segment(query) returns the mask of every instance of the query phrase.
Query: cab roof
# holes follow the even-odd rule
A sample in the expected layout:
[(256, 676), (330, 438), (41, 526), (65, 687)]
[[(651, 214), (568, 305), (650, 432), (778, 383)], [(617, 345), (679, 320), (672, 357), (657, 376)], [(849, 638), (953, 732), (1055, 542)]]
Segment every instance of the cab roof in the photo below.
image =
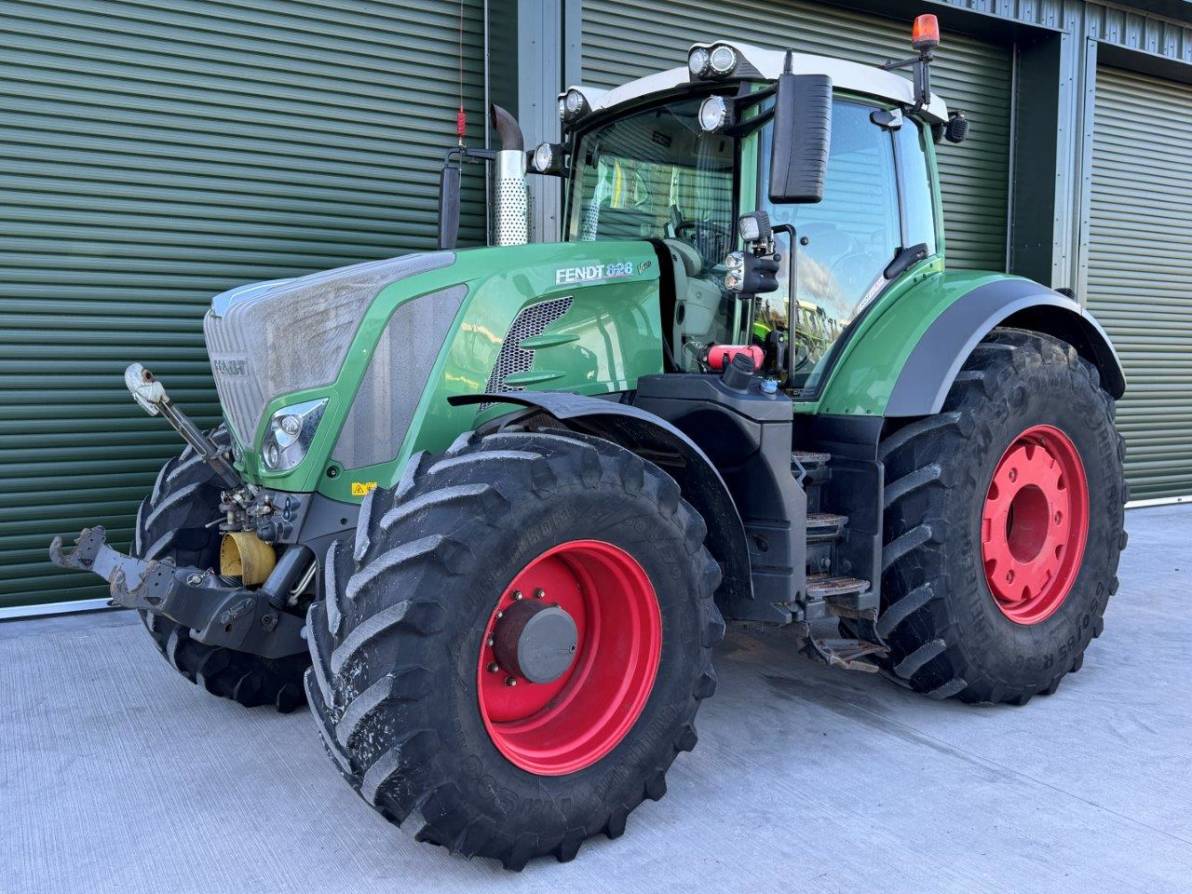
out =
[[(891, 71), (842, 59), (812, 54), (791, 53), (791, 71), (795, 74), (820, 74), (829, 76), (835, 89), (872, 96), (908, 107), (915, 103), (914, 87), (911, 81)], [(715, 83), (711, 81), (693, 79), (686, 65), (636, 79), (609, 90), (579, 86), (572, 88), (582, 92), (592, 112), (605, 111), (616, 106), (693, 83)], [(739, 42), (722, 40), (709, 44), (693, 44), (705, 47), (719, 45), (729, 46), (737, 52), (740, 62), (737, 69), (727, 80), (776, 80), (783, 71), (787, 55), (786, 51), (765, 49)], [(942, 98), (932, 92), (929, 102), (919, 114), (930, 123), (946, 123), (948, 118), (947, 106)]]

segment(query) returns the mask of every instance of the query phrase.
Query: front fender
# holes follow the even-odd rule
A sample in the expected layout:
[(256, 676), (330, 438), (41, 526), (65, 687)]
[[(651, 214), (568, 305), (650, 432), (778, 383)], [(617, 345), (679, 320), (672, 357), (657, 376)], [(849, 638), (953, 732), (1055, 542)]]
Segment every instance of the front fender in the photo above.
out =
[(713, 463), (695, 442), (669, 422), (647, 411), (611, 400), (561, 392), (518, 391), (451, 396), (448, 400), (453, 406), (494, 403), (507, 403), (542, 411), (568, 428), (611, 441), (657, 464), (676, 480), (684, 498), (701, 514), (708, 526), (706, 545), (723, 570), (723, 578), (717, 593), (718, 599), (733, 601), (753, 599), (753, 595), (745, 528), (727, 486)]

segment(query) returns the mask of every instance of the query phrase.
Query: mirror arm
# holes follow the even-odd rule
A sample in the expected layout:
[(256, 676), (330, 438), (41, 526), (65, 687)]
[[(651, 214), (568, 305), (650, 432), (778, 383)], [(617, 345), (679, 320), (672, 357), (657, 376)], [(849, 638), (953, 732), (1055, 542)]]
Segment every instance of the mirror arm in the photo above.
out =
[(455, 249), (458, 238), (460, 211), (460, 195), (462, 163), (481, 163), (495, 160), (497, 156), (496, 150), (470, 148), (456, 146), (445, 153), (440, 175), (439, 208), (439, 227), (438, 246), (440, 250)]
[(738, 121), (738, 123), (724, 130), (723, 133), (727, 136), (738, 139), (745, 137), (753, 133), (757, 130), (773, 119), (774, 113), (772, 109), (760, 113), (756, 117), (743, 121)]

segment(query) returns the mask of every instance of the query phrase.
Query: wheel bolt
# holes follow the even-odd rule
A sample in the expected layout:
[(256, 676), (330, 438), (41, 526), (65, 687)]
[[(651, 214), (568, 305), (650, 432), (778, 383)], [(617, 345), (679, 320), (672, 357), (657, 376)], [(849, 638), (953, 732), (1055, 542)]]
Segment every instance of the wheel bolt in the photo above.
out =
[(499, 610), (496, 613), (496, 617), (498, 620), (503, 618), (505, 616), (504, 615), (503, 611)]
[(496, 662), (492, 662), (487, 665), (487, 670), (494, 673), (499, 670), (499, 666)]
[(489, 648), (493, 647), (495, 643), (495, 637), (488, 637), (486, 643)]
[(513, 687), (517, 685), (517, 681), (514, 677), (510, 676), (506, 678), (505, 683), (506, 686)]
[(514, 601), (521, 601), (524, 597), (521, 591), (513, 591), (512, 597)]
[(534, 591), (534, 598), (539, 599), (544, 598), (546, 594), (544, 589), (539, 588)]

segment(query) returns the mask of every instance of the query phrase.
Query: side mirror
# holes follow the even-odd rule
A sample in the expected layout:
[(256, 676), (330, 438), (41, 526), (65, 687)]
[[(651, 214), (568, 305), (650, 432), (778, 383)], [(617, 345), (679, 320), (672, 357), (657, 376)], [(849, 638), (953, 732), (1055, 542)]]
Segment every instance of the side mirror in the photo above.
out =
[(439, 198), (439, 231), (438, 244), (440, 249), (454, 249), (458, 239), (460, 216), (461, 171), (460, 164), (449, 159), (442, 167)]
[(803, 203), (817, 203), (822, 200), (828, 161), (831, 129), (832, 80), (824, 75), (797, 75), (786, 72), (779, 75), (775, 97), (772, 133), (769, 197), (774, 204)]

